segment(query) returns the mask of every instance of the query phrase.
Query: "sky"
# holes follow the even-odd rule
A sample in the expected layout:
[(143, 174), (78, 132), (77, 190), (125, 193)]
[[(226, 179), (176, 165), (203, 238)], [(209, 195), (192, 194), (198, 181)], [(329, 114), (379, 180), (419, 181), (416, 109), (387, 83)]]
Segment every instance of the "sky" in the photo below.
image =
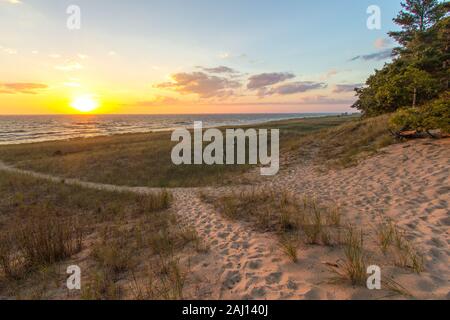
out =
[[(132, 114), (215, 113), (353, 112), (350, 107), (355, 100), (353, 88), (363, 84), (369, 75), (389, 61), (389, 53), (395, 45), (387, 36), (388, 31), (397, 29), (392, 20), (400, 10), (400, 1), (392, 0), (277, 0), (69, 0), (0, 0), (0, 114), (42, 114), (79, 113), (87, 110), (93, 113)], [(381, 30), (372, 30), (367, 27), (367, 8), (376, 4), (381, 10)], [(72, 12), (66, 13), (70, 5), (76, 5), (80, 10), (80, 29), (69, 29), (66, 22), (74, 22)]]

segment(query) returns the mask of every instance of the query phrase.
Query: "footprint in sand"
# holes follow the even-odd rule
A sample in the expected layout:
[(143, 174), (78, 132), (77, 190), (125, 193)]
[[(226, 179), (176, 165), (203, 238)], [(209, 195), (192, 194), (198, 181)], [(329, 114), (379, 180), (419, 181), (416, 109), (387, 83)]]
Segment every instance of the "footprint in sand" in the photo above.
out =
[(248, 263), (248, 267), (251, 269), (255, 270), (261, 268), (262, 264), (262, 260), (253, 260), (249, 262)]
[(226, 275), (225, 280), (223, 283), (224, 288), (228, 289), (232, 289), (242, 280), (242, 276), (240, 275), (239, 271), (228, 271)]
[(253, 289), (252, 288), (251, 294), (253, 297), (260, 298), (264, 297), (266, 294), (266, 289), (263, 287), (257, 287)]
[(273, 284), (278, 284), (280, 282), (282, 274), (281, 272), (270, 273), (266, 278), (266, 283), (270, 285)]

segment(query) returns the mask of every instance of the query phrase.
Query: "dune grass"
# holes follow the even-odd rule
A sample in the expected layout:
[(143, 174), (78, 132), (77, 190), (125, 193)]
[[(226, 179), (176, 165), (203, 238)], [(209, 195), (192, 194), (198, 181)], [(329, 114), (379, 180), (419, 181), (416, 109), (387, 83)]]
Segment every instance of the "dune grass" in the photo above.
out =
[(377, 153), (380, 149), (396, 142), (395, 138), (390, 133), (388, 130), (389, 115), (365, 119), (361, 119), (347, 123), (315, 133), (307, 136), (301, 140), (300, 157), (306, 152), (314, 153), (314, 159), (316, 163), (325, 165), (329, 167), (348, 167), (356, 165), (360, 160)]
[[(68, 178), (77, 178), (89, 181), (119, 185), (161, 187), (193, 187), (234, 183), (241, 183), (243, 176), (253, 166), (241, 165), (187, 165), (175, 166), (171, 160), (171, 151), (175, 143), (170, 141), (170, 132), (157, 132), (159, 133), (118, 135), (112, 136), (18, 145), (0, 146), (0, 160), (21, 168)], [(334, 127), (346, 123), (356, 121), (357, 117), (352, 116), (342, 117), (335, 116), (329, 117), (281, 121), (252, 126), (259, 128), (280, 128), (280, 134), (281, 154), (286, 153), (299, 143), (301, 137), (328, 128)]]
[(0, 172), (0, 268), (0, 298), (59, 298), (67, 296), (68, 292), (64, 285), (67, 276), (64, 270), (70, 265), (78, 265), (82, 268), (83, 282), (82, 291), (74, 294), (73, 298), (86, 299), (112, 299), (131, 298), (133, 294), (132, 286), (134, 277), (144, 280), (148, 278), (148, 271), (152, 270), (153, 295), (148, 298), (157, 299), (171, 298), (180, 299), (182, 295), (186, 267), (179, 260), (178, 256), (195, 254), (200, 246), (200, 241), (195, 233), (181, 226), (170, 209), (171, 195), (166, 191), (145, 195), (131, 193), (96, 190), (66, 184), (40, 180), (30, 176)]
[(395, 225), (392, 220), (386, 220), (379, 224), (376, 229), (379, 246), (384, 255), (388, 255), (390, 252), (394, 257), (394, 263), (398, 266), (405, 268), (408, 268), (419, 274), (424, 271), (424, 259), (422, 255), (418, 253), (413, 244), (408, 241), (403, 231)]
[(319, 204), (315, 198), (307, 196), (300, 198), (294, 196), (288, 192), (283, 190), (274, 192), (252, 187), (250, 190), (224, 195), (219, 197), (205, 194), (201, 195), (203, 200), (215, 206), (227, 218), (249, 222), (257, 230), (263, 232), (272, 232), (278, 235), (281, 249), (293, 262), (297, 262), (297, 250), (300, 243), (311, 245), (335, 246), (340, 244), (341, 215), (339, 207), (334, 204)]

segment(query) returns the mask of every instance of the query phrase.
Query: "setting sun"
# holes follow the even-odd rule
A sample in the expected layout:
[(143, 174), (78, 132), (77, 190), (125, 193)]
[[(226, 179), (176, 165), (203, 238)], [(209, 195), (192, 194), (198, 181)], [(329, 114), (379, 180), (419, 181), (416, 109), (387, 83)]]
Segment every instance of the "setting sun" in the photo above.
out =
[(81, 96), (74, 99), (71, 104), (72, 107), (81, 112), (90, 112), (98, 108), (98, 103), (95, 99), (90, 96)]

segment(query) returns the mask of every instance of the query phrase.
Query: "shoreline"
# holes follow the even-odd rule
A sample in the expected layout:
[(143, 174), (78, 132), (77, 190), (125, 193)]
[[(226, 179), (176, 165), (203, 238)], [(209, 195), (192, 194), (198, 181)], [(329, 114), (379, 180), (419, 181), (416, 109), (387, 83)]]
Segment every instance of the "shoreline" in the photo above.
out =
[[(79, 135), (81, 136), (56, 139), (44, 139), (33, 141), (28, 140), (6, 141), (0, 142), (0, 147), (4, 146), (25, 145), (56, 142), (65, 142), (95, 138), (119, 136), (136, 135), (158, 133), (166, 133), (177, 129), (184, 128), (191, 130), (193, 129), (193, 125), (187, 126), (171, 127), (156, 129), (144, 129), (141, 131), (104, 134), (96, 134), (85, 136)], [(250, 126), (272, 125), (280, 122), (297, 121), (307, 119), (312, 119), (310, 120), (337, 117), (360, 117), (356, 114), (347, 114), (347, 115), (339, 113), (333, 114), (322, 114), (318, 113), (309, 115), (295, 117), (291, 117), (276, 119), (272, 119), (264, 121), (249, 121), (246, 123), (235, 124), (233, 123), (216, 125), (203, 125), (204, 129), (214, 128), (223, 129), (233, 126), (237, 128), (244, 128)], [(77, 115), (37, 115), (38, 117), (53, 116), (79, 116)], [(0, 117), (9, 117), (9, 115), (4, 116), (0, 114)], [(109, 116), (111, 115), (99, 115), (101, 116)], [(91, 116), (89, 115), (80, 115), (83, 116)], [(98, 115), (91, 115), (94, 116), (100, 116)], [(30, 117), (34, 117), (32, 114)], [(135, 116), (134, 114), (129, 116)]]

